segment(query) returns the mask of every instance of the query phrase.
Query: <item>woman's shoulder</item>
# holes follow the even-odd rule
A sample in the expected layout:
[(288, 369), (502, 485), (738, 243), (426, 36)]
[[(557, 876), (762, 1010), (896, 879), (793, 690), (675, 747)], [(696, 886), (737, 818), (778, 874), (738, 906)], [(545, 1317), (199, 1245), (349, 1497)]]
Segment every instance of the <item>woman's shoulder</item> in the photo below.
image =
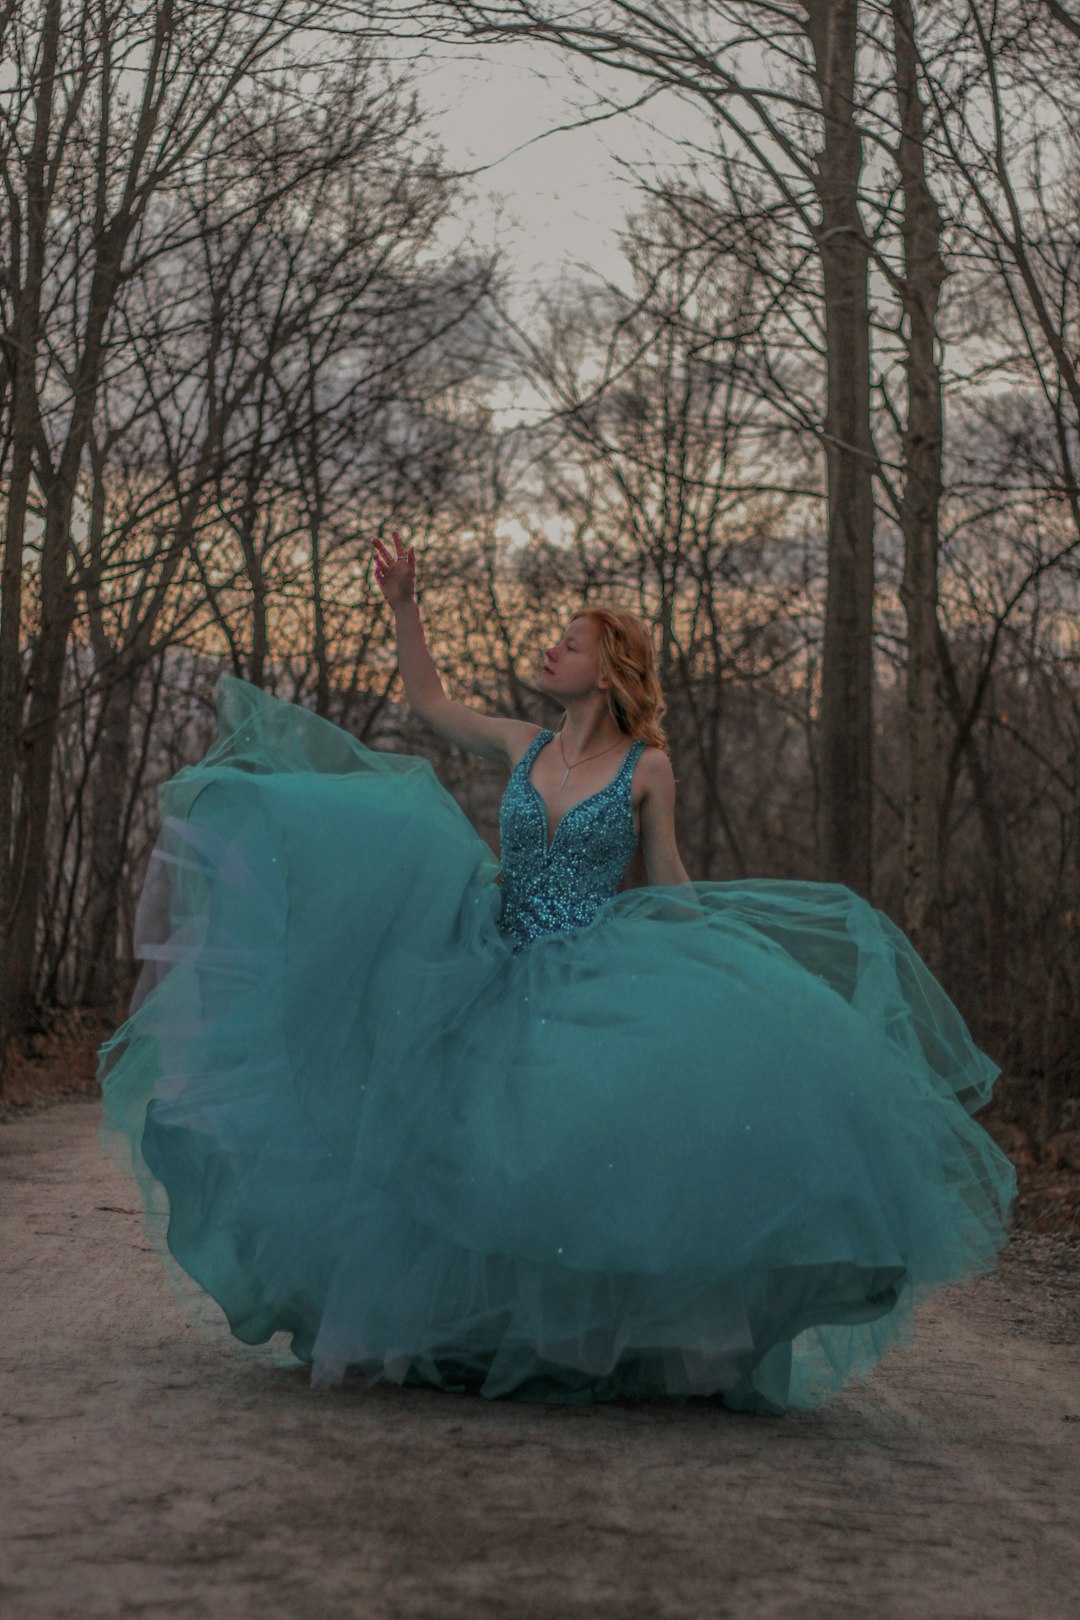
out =
[(650, 793), (674, 794), (675, 782), (671, 760), (664, 748), (644, 743), (635, 768), (635, 787), (639, 789), (642, 797)]

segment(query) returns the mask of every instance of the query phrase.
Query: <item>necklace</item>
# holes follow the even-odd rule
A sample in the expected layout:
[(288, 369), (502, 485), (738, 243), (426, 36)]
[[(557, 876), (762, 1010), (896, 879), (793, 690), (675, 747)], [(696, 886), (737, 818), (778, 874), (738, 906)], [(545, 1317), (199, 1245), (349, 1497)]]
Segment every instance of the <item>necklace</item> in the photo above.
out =
[(561, 730), (558, 734), (560, 750), (564, 763), (565, 768), (560, 787), (564, 785), (571, 770), (590, 759), (600, 757), (618, 745), (619, 739), (606, 749), (580, 759), (572, 764), (567, 764), (562, 739)]

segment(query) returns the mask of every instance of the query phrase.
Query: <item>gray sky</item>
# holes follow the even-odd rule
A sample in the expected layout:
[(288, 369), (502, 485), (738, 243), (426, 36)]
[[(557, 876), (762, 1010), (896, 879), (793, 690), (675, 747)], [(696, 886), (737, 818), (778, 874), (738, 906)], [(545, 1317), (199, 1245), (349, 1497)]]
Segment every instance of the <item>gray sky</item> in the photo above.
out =
[[(622, 277), (622, 262), (615, 236), (637, 199), (631, 180), (617, 165), (616, 155), (639, 165), (666, 154), (674, 161), (674, 145), (624, 115), (584, 129), (552, 134), (530, 145), (532, 138), (573, 120), (583, 92), (553, 52), (523, 47), (460, 51), (427, 68), (418, 85), (421, 96), (434, 113), (432, 128), (452, 166), (495, 165), (473, 181), (480, 199), (470, 223), (480, 244), (500, 241), (514, 265), (519, 297), (526, 304), (529, 285), (554, 279), (580, 261), (613, 280)], [(692, 129), (696, 115), (669, 99), (662, 114), (666, 129)], [(632, 94), (632, 80), (613, 75), (606, 81), (615, 94)], [(549, 75), (537, 77), (537, 65)]]
[[(533, 45), (450, 51), (416, 75), (416, 89), (433, 116), (426, 134), (442, 144), (449, 167), (492, 166), (468, 181), (477, 196), (473, 209), (444, 228), (443, 240), (448, 252), (470, 234), (480, 250), (499, 245), (511, 283), (511, 305), (515, 318), (528, 328), (538, 295), (555, 287), (561, 277), (601, 277), (619, 284), (628, 278), (617, 238), (628, 212), (641, 204), (641, 196), (619, 159), (644, 169), (653, 161), (676, 162), (675, 142), (654, 127), (661, 116), (666, 130), (702, 133), (702, 116), (669, 97), (643, 111), (653, 126), (623, 114), (581, 129), (561, 129), (579, 119), (590, 89), (573, 78), (564, 60), (551, 50)], [(528, 421), (549, 408), (521, 378), (495, 386), (490, 399), (501, 427)], [(609, 94), (624, 100), (636, 92), (631, 77), (609, 73), (603, 81)], [(588, 85), (599, 87), (602, 81), (594, 75)]]

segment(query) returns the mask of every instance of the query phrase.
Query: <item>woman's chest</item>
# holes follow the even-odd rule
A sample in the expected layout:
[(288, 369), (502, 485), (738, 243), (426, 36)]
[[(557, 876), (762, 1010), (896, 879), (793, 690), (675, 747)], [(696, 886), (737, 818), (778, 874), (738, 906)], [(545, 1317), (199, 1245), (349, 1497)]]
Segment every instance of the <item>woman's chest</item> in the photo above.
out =
[(606, 770), (587, 765), (567, 773), (559, 763), (546, 759), (546, 750), (534, 760), (531, 770), (524, 771), (526, 796), (530, 788), (545, 815), (549, 840), (553, 837), (560, 823), (580, 807), (593, 806), (605, 810), (617, 804), (629, 812), (635, 834), (639, 827), (641, 793), (635, 786), (629, 760), (621, 761), (614, 775), (609, 762)]
[(580, 762), (589, 772), (581, 786), (570, 782), (575, 770), (566, 766), (551, 747), (552, 732), (539, 734), (512, 774), (504, 797), (500, 822), (504, 851), (526, 859), (533, 854), (544, 861), (574, 849), (584, 859), (602, 860), (609, 843), (612, 855), (627, 859), (638, 839), (639, 806), (633, 785), (634, 769), (644, 745), (635, 743), (602, 772), (600, 759)]

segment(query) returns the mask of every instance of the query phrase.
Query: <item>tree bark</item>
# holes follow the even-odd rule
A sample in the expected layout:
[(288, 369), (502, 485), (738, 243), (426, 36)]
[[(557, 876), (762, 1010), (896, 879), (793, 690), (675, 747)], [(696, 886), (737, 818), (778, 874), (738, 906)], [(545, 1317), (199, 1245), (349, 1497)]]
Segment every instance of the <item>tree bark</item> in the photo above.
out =
[(49, 814), (52, 792), (53, 760), (62, 699), (67, 651), (75, 605), (67, 570), (67, 547), (72, 501), (62, 490), (49, 494), (42, 550), (40, 619), (29, 671), (29, 704), (21, 748), (22, 764), (18, 813), (15, 821), (13, 862), (14, 880), (5, 950), (3, 997), (10, 1032), (25, 1028), (29, 1017), (41, 900), (44, 888)]
[(824, 123), (824, 139), (814, 173), (819, 208), (818, 245), (822, 268), (827, 355), (827, 405), (825, 419), (828, 503), (828, 581), (823, 644), (819, 741), (821, 784), (819, 843), (823, 876), (869, 896), (872, 883), (872, 766), (874, 455), (870, 423), (869, 248), (859, 209), (862, 142), (854, 105), (858, 33), (858, 0), (809, 0), (805, 25), (813, 52)]
[(905, 549), (901, 596), (907, 623), (906, 712), (906, 773), (904, 807), (904, 927), (932, 969), (941, 966), (941, 863), (940, 818), (942, 748), (938, 600), (938, 538), (942, 477), (943, 420), (937, 330), (940, 293), (947, 274), (940, 253), (942, 220), (926, 176), (924, 112), (919, 95), (914, 15), (911, 0), (891, 0), (900, 134), (897, 158), (903, 198), (904, 312), (908, 327), (906, 361), (907, 406), (899, 519)]
[(29, 1017), (39, 919), (45, 880), (55, 744), (59, 723), (69, 639), (75, 613), (75, 593), (69, 570), (70, 535), (79, 475), (98, 394), (105, 355), (105, 328), (119, 285), (124, 252), (136, 220), (121, 214), (101, 236), (89, 292), (83, 339), (72, 387), (73, 407), (58, 464), (49, 474), (40, 567), (40, 617), (29, 668), (27, 717), (22, 739), (22, 772), (20, 802), (14, 832), (14, 880), (3, 966), (3, 998), (11, 1032), (24, 1028)]
[(22, 669), (22, 580), (26, 524), (40, 424), (36, 371), (41, 337), (41, 310), (49, 204), (46, 171), (55, 92), (61, 18), (60, 0), (50, 0), (43, 17), (34, 130), (25, 171), (25, 258), (21, 277), (19, 271), (20, 245), (14, 233), (9, 235), (7, 272), (15, 303), (9, 371), (12, 385), (11, 460), (6, 496), (6, 515), (0, 601), (0, 1083), (2, 1087), (8, 1037), (19, 1028), (20, 1011), (8, 994), (7, 970), (12, 926), (26, 882), (12, 839), (22, 761), (23, 674)]
[(126, 667), (110, 684), (102, 699), (103, 709), (98, 755), (95, 765), (90, 826), (90, 901), (86, 925), (89, 944), (83, 998), (86, 1004), (111, 1012), (117, 999), (119, 906), (124, 858), (125, 808), (130, 787), (131, 717), (137, 685), (137, 671)]

